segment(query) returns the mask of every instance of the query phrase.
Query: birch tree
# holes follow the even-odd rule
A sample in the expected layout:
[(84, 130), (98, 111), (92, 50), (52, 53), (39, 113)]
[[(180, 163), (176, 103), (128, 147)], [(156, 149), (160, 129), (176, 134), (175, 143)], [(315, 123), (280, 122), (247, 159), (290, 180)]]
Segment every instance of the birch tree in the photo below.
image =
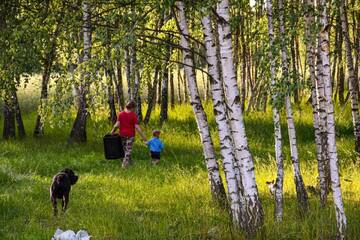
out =
[[(85, 69), (85, 73), (82, 76), (82, 81), (79, 87), (80, 94), (79, 95), (79, 103), (77, 115), (72, 128), (69, 139), (69, 142), (75, 141), (78, 142), (84, 142), (87, 140), (86, 131), (86, 122), (88, 113), (87, 108), (87, 101), (86, 97), (88, 93), (89, 89), (89, 81), (90, 75)], [(89, 2), (85, 0), (82, 4), (83, 18), (83, 29), (82, 27), (83, 35), (83, 40), (84, 48), (83, 53), (82, 64), (86, 63), (91, 57), (90, 53), (91, 49), (91, 38), (90, 7)]]
[[(328, 189), (328, 183), (326, 171), (327, 154), (327, 150), (326, 123), (326, 111), (324, 115), (320, 110), (318, 102), (323, 93), (317, 94), (317, 79), (321, 75), (316, 76), (315, 60), (315, 56), (316, 36), (312, 30), (315, 26), (314, 17), (314, 4), (313, 0), (305, 0), (305, 15), (306, 25), (305, 30), (307, 63), (309, 67), (310, 78), (311, 86), (311, 100), (313, 111), (313, 123), (315, 135), (315, 139), (317, 154), (318, 171), (320, 190), (320, 200), (321, 206), (325, 206), (327, 197)], [(323, 83), (320, 84), (323, 86)], [(321, 100), (323, 101), (323, 97)]]
[(196, 76), (194, 67), (193, 57), (188, 39), (189, 33), (185, 14), (184, 3), (181, 1), (176, 1), (175, 3), (177, 10), (178, 16), (176, 17), (180, 34), (180, 45), (182, 49), (183, 56), (184, 68), (187, 79), (190, 101), (192, 107), (195, 115), (198, 128), (202, 144), (209, 180), (213, 197), (223, 205), (226, 206), (226, 196), (225, 191), (219, 171), (219, 167), (215, 157), (214, 149), (206, 114), (203, 108), (196, 83)]
[(34, 136), (40, 136), (44, 134), (44, 120), (42, 116), (41, 115), (41, 111), (43, 110), (44, 106), (43, 106), (48, 97), (48, 88), (51, 72), (52, 66), (56, 56), (57, 39), (60, 33), (60, 24), (59, 22), (56, 24), (55, 31), (51, 34), (55, 36), (51, 38), (50, 42), (50, 48), (45, 51), (47, 51), (43, 59), (43, 68), (44, 68), (42, 76), (41, 91), (40, 102), (39, 107), (39, 111), (37, 115), (34, 131)]
[(224, 86), (225, 98), (229, 116), (231, 133), (234, 141), (234, 147), (235, 159), (238, 160), (237, 165), (239, 166), (244, 192), (245, 204), (244, 208), (245, 228), (248, 234), (253, 234), (263, 223), (263, 209), (259, 197), (255, 177), (253, 158), (248, 145), (242, 113), (238, 86), (234, 68), (231, 35), (229, 20), (229, 4), (228, 0), (222, 0), (218, 2), (216, 11), (217, 13), (220, 54), (221, 65), (222, 69), (222, 78)]
[(336, 144), (335, 131), (335, 127), (334, 108), (332, 100), (332, 92), (331, 73), (330, 68), (329, 45), (329, 27), (327, 12), (327, 5), (325, 0), (318, 0), (319, 14), (319, 23), (321, 28), (320, 32), (320, 36), (319, 40), (321, 41), (320, 55), (322, 63), (322, 72), (321, 76), (324, 82), (325, 86), (326, 111), (327, 115), (327, 148), (329, 156), (329, 160), (331, 181), (331, 186), (333, 194), (333, 200), (335, 208), (336, 218), (337, 222), (338, 238), (343, 239), (345, 238), (346, 220), (342, 198), (339, 173), (337, 151)]
[(235, 169), (237, 167), (233, 152), (233, 143), (229, 125), (226, 114), (226, 106), (224, 102), (224, 98), (223, 89), (218, 66), (218, 60), (210, 16), (204, 16), (202, 19), (204, 37), (206, 52), (206, 57), (208, 64), (208, 69), (211, 79), (211, 92), (216, 123), (218, 128), (218, 133), (220, 140), (220, 152), (223, 160), (223, 164), (228, 190), (228, 196), (230, 205), (232, 220), (235, 226), (243, 226), (241, 208), (244, 201), (242, 193), (242, 189), (240, 189), (241, 183), (237, 181)]
[(161, 97), (160, 116), (160, 122), (162, 123), (168, 119), (168, 96), (169, 76), (169, 67), (168, 67), (170, 59), (171, 54), (171, 50), (170, 46), (166, 46), (165, 54), (165, 58), (163, 61), (162, 81), (161, 88), (162, 86), (161, 93)]
[[(289, 93), (287, 90), (285, 97), (285, 107), (287, 120), (289, 141), (290, 145), (291, 157), (294, 170), (294, 178), (296, 189), (297, 197), (300, 213), (304, 213), (308, 208), (308, 198), (304, 183), (301, 174), (298, 154), (296, 134), (295, 126), (293, 116), (292, 108)], [(283, 17), (283, 4), (282, 0), (278, 0), (279, 18), (280, 35), (282, 66), (282, 76), (286, 84), (289, 84), (289, 78), (288, 61), (286, 45), (285, 38), (285, 29)]]
[(273, 114), (274, 129), (275, 149), (275, 154), (277, 169), (277, 175), (275, 183), (275, 220), (282, 221), (283, 217), (283, 184), (284, 172), (283, 165), (282, 142), (281, 126), (280, 119), (280, 115), (278, 107), (279, 98), (276, 87), (276, 79), (275, 81), (276, 73), (275, 59), (273, 55), (274, 49), (274, 34), (273, 21), (272, 0), (267, 0), (266, 4), (267, 4), (268, 23), (269, 43), (270, 50), (269, 51), (270, 68), (271, 78), (271, 82), (273, 106), (272, 108)]
[(352, 50), (349, 32), (347, 18), (346, 20), (344, 1), (339, 1), (340, 7), (340, 15), (345, 45), (346, 55), (347, 68), (348, 72), (348, 79), (349, 89), (351, 101), (351, 105), (352, 119), (354, 131), (355, 143), (355, 151), (360, 155), (360, 122), (358, 105), (359, 97), (359, 86), (357, 77), (355, 74), (352, 54)]

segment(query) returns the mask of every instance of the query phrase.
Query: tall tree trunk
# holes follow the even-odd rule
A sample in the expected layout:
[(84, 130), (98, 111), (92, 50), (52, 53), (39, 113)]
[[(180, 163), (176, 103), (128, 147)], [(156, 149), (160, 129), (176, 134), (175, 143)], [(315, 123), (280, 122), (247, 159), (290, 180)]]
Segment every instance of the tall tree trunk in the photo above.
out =
[(129, 98), (132, 100), (136, 102), (136, 110), (135, 110), (139, 120), (141, 123), (143, 119), (141, 106), (142, 106), (141, 100), (140, 89), (140, 74), (139, 67), (137, 61), (137, 49), (135, 45), (131, 47), (131, 56), (130, 58), (131, 62), (130, 67), (131, 65), (131, 79), (135, 79), (132, 81), (134, 82), (132, 92), (132, 98)]
[(171, 54), (171, 50), (170, 46), (167, 46), (166, 49), (166, 56), (164, 61), (163, 62), (163, 75), (162, 82), (161, 87), (162, 85), (161, 93), (161, 97), (160, 116), (160, 122), (162, 123), (167, 120), (168, 116), (168, 96), (169, 76), (169, 69), (168, 67), (170, 59)]
[(317, 154), (318, 169), (320, 188), (320, 200), (321, 206), (325, 206), (327, 198), (328, 188), (326, 170), (327, 152), (326, 135), (321, 132), (323, 130), (320, 126), (320, 114), (318, 102), (318, 98), (316, 88), (316, 83), (317, 79), (315, 69), (315, 51), (316, 37), (311, 30), (314, 26), (314, 17), (313, 13), (314, 9), (314, 4), (313, 0), (306, 0), (306, 27), (305, 31), (306, 45), (307, 65), (308, 63), (311, 83), (311, 100), (313, 111), (313, 123), (315, 135), (315, 139)]
[(147, 124), (149, 123), (150, 118), (152, 111), (155, 106), (156, 102), (156, 94), (158, 82), (160, 66), (158, 64), (155, 68), (154, 77), (153, 83), (149, 93), (148, 94), (148, 105), (146, 113), (144, 120), (144, 123)]
[(116, 73), (116, 78), (113, 79), (116, 93), (117, 102), (119, 106), (119, 110), (122, 111), (124, 108), (125, 104), (123, 88), (122, 71), (122, 66), (121, 61), (122, 60), (118, 59), (116, 61), (116, 69), (117, 75)]
[(342, 106), (345, 102), (344, 98), (345, 84), (345, 77), (343, 64), (342, 57), (343, 56), (342, 52), (343, 34), (342, 35), (341, 19), (339, 25), (337, 32), (338, 30), (339, 32), (339, 36), (337, 49), (338, 51), (338, 56), (339, 60), (337, 66), (338, 70), (337, 74), (338, 78), (338, 83), (339, 93), (338, 91), (339, 97), (339, 101)]
[[(289, 93), (286, 93), (285, 98), (285, 105), (287, 121), (290, 147), (291, 155), (294, 171), (294, 180), (296, 188), (297, 197), (299, 210), (299, 213), (305, 214), (309, 207), (308, 198), (304, 183), (301, 174), (298, 153), (295, 127), (291, 103)], [(283, 16), (283, 4), (282, 0), (278, 0), (279, 18), (280, 35), (281, 43), (282, 72), (282, 76), (285, 81), (289, 81), (288, 59), (287, 54), (285, 38), (285, 30)]]
[(333, 200), (335, 208), (336, 217), (337, 221), (338, 237), (340, 239), (345, 239), (346, 219), (342, 198), (338, 165), (338, 161), (336, 143), (335, 131), (335, 127), (334, 108), (332, 100), (332, 92), (331, 73), (330, 68), (329, 45), (329, 28), (327, 10), (327, 5), (325, 0), (319, 0), (320, 11), (319, 16), (320, 25), (321, 29), (320, 34), (321, 46), (321, 50), (320, 54), (322, 63), (322, 79), (324, 80), (325, 86), (326, 109), (327, 115), (327, 143), (329, 157), (330, 161), (330, 165), (331, 185), (333, 193)]
[(207, 79), (205, 78), (204, 71), (201, 71), (202, 82), (203, 84), (202, 83), (203, 87), (203, 93), (204, 101), (206, 102), (208, 100), (208, 96), (207, 85), (206, 83)]
[(106, 35), (106, 40), (105, 40), (107, 45), (106, 58), (105, 72), (106, 78), (106, 83), (108, 100), (109, 108), (109, 119), (113, 125), (116, 122), (117, 118), (115, 103), (114, 90), (113, 82), (116, 82), (115, 77), (115, 73), (111, 57), (111, 34), (109, 30), (107, 30)]
[(184, 71), (183, 78), (183, 85), (184, 103), (188, 103), (189, 97), (188, 92), (187, 81), (187, 77), (185, 73), (185, 69)]
[[(157, 99), (157, 104), (160, 105), (161, 105), (162, 93), (162, 81), (158, 81), (157, 94), (156, 93)], [(163, 74), (162, 70), (161, 73)]]
[(242, 226), (243, 221), (241, 219), (243, 215), (241, 212), (242, 203), (244, 203), (243, 192), (239, 189), (239, 185), (242, 186), (240, 181), (239, 184), (236, 175), (235, 167), (237, 167), (233, 152), (233, 143), (229, 125), (226, 114), (226, 106), (224, 100), (224, 96), (222, 84), (220, 79), (219, 66), (217, 52), (215, 45), (214, 36), (212, 30), (211, 18), (205, 15), (202, 19), (206, 50), (206, 56), (208, 64), (208, 70), (211, 77), (211, 89), (216, 123), (218, 127), (218, 132), (220, 140), (220, 144), (221, 148), (220, 152), (223, 159), (223, 164), (228, 190), (228, 196), (230, 203), (231, 214), (233, 223), (236, 227)]
[[(86, 129), (86, 121), (88, 113), (87, 108), (87, 101), (86, 96), (89, 90), (89, 81), (90, 75), (88, 72), (84, 72), (82, 82), (79, 87), (80, 92), (79, 99), (79, 103), (77, 115), (72, 128), (68, 141), (69, 143), (76, 142), (84, 142), (87, 140)], [(83, 31), (84, 55), (82, 60), (85, 64), (91, 57), (90, 53), (91, 51), (91, 27), (90, 18), (91, 20), (90, 12), (90, 8), (89, 4), (87, 0), (85, 0), (82, 5), (83, 15)]]
[(111, 69), (107, 69), (106, 72), (107, 83), (108, 101), (110, 111), (109, 113), (109, 117), (110, 121), (114, 124), (116, 122), (117, 118), (116, 110), (115, 106), (115, 102), (113, 84), (114, 73)]
[(185, 73), (187, 77), (189, 94), (190, 94), (190, 101), (194, 111), (203, 148), (206, 166), (208, 171), (208, 176), (211, 188), (211, 192), (215, 200), (219, 202), (223, 206), (227, 206), (226, 195), (225, 191), (219, 171), (219, 167), (215, 157), (214, 146), (211, 138), (209, 126), (207, 121), (207, 117), (202, 105), (198, 89), (196, 83), (196, 76), (194, 66), (193, 57), (188, 40), (185, 36), (189, 36), (189, 32), (185, 15), (184, 5), (182, 1), (177, 1), (175, 2), (177, 9), (178, 15), (177, 17), (178, 27), (181, 34), (180, 41), (180, 45), (183, 50), (183, 57)]
[(228, 0), (220, 0), (217, 5), (218, 25), (220, 52), (223, 82), (225, 91), (225, 98), (229, 116), (231, 133), (234, 141), (234, 148), (235, 158), (240, 161), (237, 163), (240, 169), (242, 183), (244, 188), (245, 208), (244, 216), (246, 220), (244, 228), (249, 235), (252, 235), (263, 223), (263, 210), (260, 201), (255, 178), (254, 165), (253, 159), (249, 148), (242, 115), (239, 91), (234, 68), (232, 50), (231, 34), (229, 22), (229, 4)]
[(351, 100), (352, 119), (353, 123), (355, 142), (355, 149), (356, 153), (360, 154), (360, 122), (358, 105), (359, 97), (358, 98), (359, 90), (358, 79), (354, 72), (354, 67), (353, 62), (352, 51), (349, 33), (348, 28), (348, 24), (347, 19), (345, 14), (345, 10), (344, 1), (340, 1), (340, 13), (342, 25), (342, 29), (345, 42), (346, 57), (347, 61), (348, 77), (349, 89)]
[(242, 57), (241, 64), (241, 70), (242, 68), (241, 75), (241, 106), (242, 112), (245, 108), (246, 94), (246, 71), (247, 67), (246, 62), (246, 43), (244, 35), (245, 35), (245, 26), (244, 21), (241, 21), (240, 24), (241, 28), (241, 32), (240, 34), (242, 45), (241, 50), (242, 48), (241, 55), (241, 59)]
[(275, 79), (276, 73), (275, 59), (273, 55), (274, 43), (273, 13), (272, 8), (272, 0), (267, 0), (268, 21), (269, 43), (270, 48), (269, 53), (271, 80), (271, 85), (273, 93), (272, 97), (273, 103), (272, 109), (273, 111), (274, 133), (275, 145), (275, 154), (277, 169), (277, 175), (275, 183), (275, 194), (274, 192), (275, 200), (275, 221), (283, 221), (283, 185), (284, 173), (283, 164), (282, 141), (280, 115), (278, 107), (279, 98), (276, 87), (276, 83)]
[(40, 102), (37, 116), (35, 125), (34, 132), (33, 131), (34, 136), (42, 136), (44, 133), (44, 120), (41, 115), (44, 107), (45, 101), (47, 100), (48, 96), (48, 86), (51, 73), (51, 69), (56, 55), (56, 49), (57, 43), (56, 45), (57, 37), (60, 32), (60, 25), (58, 24), (57, 23), (56, 27), (49, 52), (45, 55), (43, 67), (44, 69), (42, 77), (41, 90)]
[[(325, 187), (325, 189), (321, 190), (321, 194), (325, 194), (325, 201), (326, 199), (326, 195), (329, 191), (330, 185), (331, 183), (330, 174), (329, 157), (327, 149), (328, 149), (327, 143), (328, 141), (327, 117), (325, 89), (325, 85), (323, 77), (323, 65), (321, 57), (321, 41), (320, 36), (318, 36), (317, 55), (317, 65), (316, 74), (317, 72), (316, 83), (317, 88), (316, 90), (318, 109), (319, 122), (319, 126), (321, 138), (322, 150), (323, 167), (325, 174), (325, 179), (320, 179), (320, 183), (320, 187)], [(326, 149), (326, 151), (323, 150)]]
[(3, 139), (15, 138), (16, 131), (15, 124), (15, 111), (13, 98), (12, 91), (10, 90), (5, 90), (4, 99), (4, 116), (3, 135)]
[(130, 47), (126, 47), (125, 50), (125, 61), (126, 75), (128, 91), (128, 99), (131, 100), (134, 98), (133, 94), (133, 90), (132, 69), (132, 65), (131, 56)]
[(170, 82), (170, 105), (173, 110), (175, 107), (175, 95), (174, 78), (173, 70), (174, 69), (170, 68), (170, 80), (169, 78)]
[(292, 38), (290, 50), (291, 50), (291, 55), (292, 71), (294, 90), (293, 89), (294, 98), (294, 102), (297, 104), (299, 104), (299, 82), (298, 77), (299, 75), (297, 67), (297, 61), (295, 47), (295, 37), (293, 36)]
[[(181, 75), (180, 64), (178, 64), (177, 67), (177, 91), (178, 103), (181, 104), (182, 102), (182, 98), (181, 85), (182, 80), (183, 82)], [(178, 61), (180, 61), (179, 56), (178, 57)]]
[[(15, 117), (17, 125), (18, 132), (18, 136), (21, 138), (25, 137), (26, 135), (25, 129), (22, 117), (19, 103), (17, 95), (16, 88), (13, 93), (13, 102), (15, 113)], [(21, 79), (18, 79), (18, 83), (20, 80)], [(17, 77), (20, 78), (20, 76)]]

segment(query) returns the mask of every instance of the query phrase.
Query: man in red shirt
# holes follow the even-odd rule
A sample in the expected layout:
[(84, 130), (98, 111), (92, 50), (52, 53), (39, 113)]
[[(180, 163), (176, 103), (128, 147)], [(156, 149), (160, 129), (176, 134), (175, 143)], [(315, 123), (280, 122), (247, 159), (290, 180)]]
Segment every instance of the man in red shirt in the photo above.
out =
[(122, 140), (123, 148), (124, 148), (125, 156), (122, 163), (122, 167), (125, 168), (130, 164), (131, 160), (131, 154), (135, 136), (135, 129), (146, 143), (147, 139), (143, 133), (138, 123), (138, 118), (134, 111), (136, 106), (135, 101), (130, 101), (126, 106), (124, 111), (119, 113), (117, 121), (112, 129), (111, 134), (114, 134), (117, 128), (119, 128), (119, 133)]

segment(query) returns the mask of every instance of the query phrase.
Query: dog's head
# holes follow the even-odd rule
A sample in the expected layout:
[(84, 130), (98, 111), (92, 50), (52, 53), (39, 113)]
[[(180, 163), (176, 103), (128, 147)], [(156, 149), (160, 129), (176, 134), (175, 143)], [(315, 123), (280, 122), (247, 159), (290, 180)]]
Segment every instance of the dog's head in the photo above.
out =
[(275, 189), (276, 191), (275, 187), (276, 189), (275, 184), (275, 180), (271, 180), (273, 181), (266, 181), (266, 185), (267, 184), (271, 195), (274, 195), (275, 193)]
[(66, 168), (61, 171), (62, 172), (66, 173), (70, 180), (71, 184), (72, 185), (73, 185), (77, 182), (78, 178), (77, 174), (76, 176), (73, 170)]

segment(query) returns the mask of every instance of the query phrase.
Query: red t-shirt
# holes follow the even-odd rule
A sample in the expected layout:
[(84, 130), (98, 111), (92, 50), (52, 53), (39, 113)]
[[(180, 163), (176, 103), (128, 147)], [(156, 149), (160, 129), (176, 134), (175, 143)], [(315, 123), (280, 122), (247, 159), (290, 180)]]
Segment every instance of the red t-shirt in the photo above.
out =
[(123, 111), (119, 113), (117, 121), (121, 122), (120, 123), (120, 125), (119, 132), (120, 136), (133, 137), (135, 136), (135, 125), (138, 124), (138, 120), (137, 115), (133, 112), (127, 112)]

